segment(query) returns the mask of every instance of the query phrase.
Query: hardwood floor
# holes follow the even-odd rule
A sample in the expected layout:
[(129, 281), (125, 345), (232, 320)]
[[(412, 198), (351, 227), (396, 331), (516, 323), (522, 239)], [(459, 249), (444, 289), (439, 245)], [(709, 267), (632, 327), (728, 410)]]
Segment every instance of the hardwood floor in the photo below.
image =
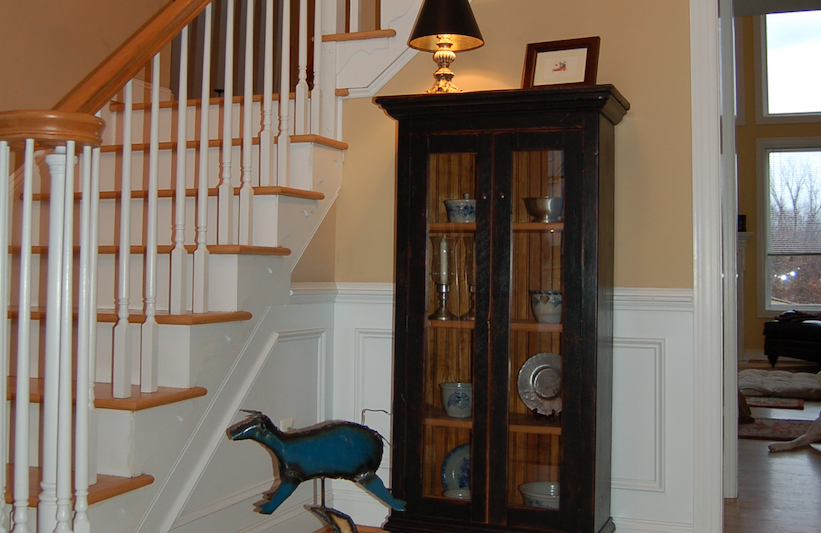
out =
[[(776, 453), (769, 453), (766, 440), (739, 439), (739, 499), (725, 500), (725, 514), (724, 533), (821, 533), (821, 445), (817, 444), (792, 451)], [(815, 420), (821, 410), (821, 403), (807, 403), (804, 410), (762, 409), (753, 409), (753, 417)]]

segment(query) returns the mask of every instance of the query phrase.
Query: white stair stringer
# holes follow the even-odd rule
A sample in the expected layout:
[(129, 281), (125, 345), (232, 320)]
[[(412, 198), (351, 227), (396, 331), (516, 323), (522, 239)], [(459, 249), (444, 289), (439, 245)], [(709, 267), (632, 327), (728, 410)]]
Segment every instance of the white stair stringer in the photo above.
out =
[[(323, 53), (333, 55), (335, 59), (337, 89), (349, 89), (351, 97), (360, 97), (373, 96), (388, 81), (415, 55), (416, 51), (406, 45), (421, 5), (421, 0), (397, 0), (392, 2), (384, 2), (381, 7), (381, 28), (396, 30), (395, 37), (361, 40), (351, 40), (328, 42), (323, 45)], [(329, 60), (328, 64), (335, 64)]]

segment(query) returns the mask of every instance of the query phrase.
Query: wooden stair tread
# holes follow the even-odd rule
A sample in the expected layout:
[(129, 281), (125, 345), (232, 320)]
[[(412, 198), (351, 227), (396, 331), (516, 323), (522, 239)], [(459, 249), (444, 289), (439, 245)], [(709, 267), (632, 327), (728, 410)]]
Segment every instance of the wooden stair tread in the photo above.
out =
[[(231, 254), (240, 255), (262, 255), (287, 256), (291, 253), (290, 249), (282, 247), (277, 247), (242, 245), (207, 245), (206, 247), (209, 253), (213, 255), (227, 255)], [(100, 245), (97, 250), (98, 255), (118, 255), (120, 250), (119, 245)], [(146, 245), (130, 245), (130, 254), (141, 255), (146, 253)], [(32, 246), (32, 254), (37, 255), (44, 255), (48, 253), (48, 246)], [(157, 249), (158, 254), (170, 254), (173, 249), (174, 245), (159, 245)], [(9, 253), (14, 254), (20, 254), (21, 248), (19, 245), (9, 246)], [(186, 251), (190, 253), (195, 252), (197, 245), (185, 245)], [(77, 254), (80, 250), (79, 246), (74, 246), (74, 253)]]
[[(290, 135), (290, 143), (314, 143), (341, 150), (347, 150), (349, 144), (315, 134), (303, 134), (299, 135)], [(115, 153), (123, 151), (123, 145), (119, 144), (105, 145), (100, 147), (102, 153)], [(177, 141), (165, 141), (158, 143), (158, 150), (172, 150), (177, 148)], [(149, 143), (132, 143), (131, 148), (133, 152), (145, 152), (149, 151), (150, 147)], [(223, 146), (223, 139), (209, 139), (208, 144), (209, 148), (219, 148)], [(188, 149), (198, 149), (200, 145), (200, 140), (188, 140), (185, 147)], [(231, 146), (242, 146), (242, 138), (233, 138), (231, 141)], [(251, 139), (252, 145), (259, 145), (260, 140), (257, 136)], [(278, 142), (277, 138), (273, 137), (274, 145)]]
[[(198, 325), (250, 320), (252, 316), (251, 312), (241, 311), (216, 311), (204, 313), (188, 313), (173, 315), (166, 311), (157, 311), (156, 320), (157, 324), (172, 325)], [(113, 309), (97, 309), (97, 322), (102, 323), (117, 323), (117, 311)], [(129, 323), (141, 324), (145, 322), (145, 315), (143, 310), (129, 310)], [(41, 320), (45, 318), (46, 309), (41, 307), (31, 307), (31, 320)], [(8, 307), (8, 318), (17, 319), (20, 310), (16, 307)], [(73, 312), (75, 320), (77, 316), (76, 308)]]
[[(312, 200), (322, 200), (325, 198), (324, 193), (287, 187), (273, 186), (260, 186), (258, 187), (253, 187), (254, 195), (266, 196), (275, 195)], [(100, 200), (106, 200), (110, 199), (121, 200), (121, 191), (100, 191)], [(158, 191), (158, 198), (172, 198), (176, 195), (176, 191), (172, 189), (162, 189)], [(45, 202), (50, 200), (50, 193), (37, 193), (32, 195), (33, 201)], [(143, 199), (147, 197), (147, 191), (143, 190), (133, 190), (131, 193), (131, 199)], [(198, 189), (186, 189), (186, 197), (196, 197), (198, 193)], [(217, 188), (210, 188), (207, 193), (211, 197), (219, 196)], [(82, 197), (82, 192), (75, 192), (74, 197), (75, 201), (79, 201)], [(241, 187), (234, 187), (234, 195), (237, 196), (240, 194)]]
[[(111, 100), (109, 104), (109, 110), (113, 112), (119, 112), (124, 111), (125, 107), (124, 101)], [(160, 109), (177, 109), (179, 100), (164, 100), (159, 102)], [(132, 103), (132, 110), (151, 110), (151, 102)], [(215, 97), (208, 100), (208, 105), (220, 105), (224, 102), (224, 97)], [(199, 107), (203, 99), (188, 99), (186, 104), (190, 107)], [(232, 103), (244, 103), (244, 95), (234, 95), (232, 98)], [(262, 102), (262, 95), (253, 95), (252, 102)], [(279, 101), (279, 93), (272, 93), (272, 100)], [(295, 99), (295, 92), (290, 92), (289, 97)]]
[[(95, 397), (94, 406), (99, 409), (138, 411), (179, 402), (204, 396), (208, 393), (204, 387), (183, 388), (159, 387), (157, 391), (152, 393), (141, 392), (139, 385), (132, 385), (132, 395), (128, 398), (114, 398), (112, 392), (112, 385), (108, 383), (95, 383), (94, 393)], [(29, 383), (30, 390), (29, 397), (30, 403), (42, 403), (44, 391), (44, 378), (30, 378)], [(12, 401), (16, 400), (16, 377), (10, 375), (7, 379), (7, 400)], [(76, 382), (74, 383), (72, 393), (74, 398)]]
[[(96, 483), (89, 486), (88, 501), (89, 505), (150, 485), (154, 482), (153, 476), (145, 474), (132, 478), (98, 474)], [(39, 467), (29, 467), (29, 507), (37, 507), (40, 490), (41, 471)], [(14, 470), (13, 465), (7, 463), (7, 484), (5, 494), (5, 501), (8, 505), (13, 503), (13, 481)], [(72, 497), (72, 505), (75, 498)]]
[(377, 30), (332, 34), (322, 35), (322, 42), (335, 42), (359, 40), (364, 40), (382, 38), (388, 38), (396, 36), (396, 31), (392, 29), (387, 29), (383, 30)]

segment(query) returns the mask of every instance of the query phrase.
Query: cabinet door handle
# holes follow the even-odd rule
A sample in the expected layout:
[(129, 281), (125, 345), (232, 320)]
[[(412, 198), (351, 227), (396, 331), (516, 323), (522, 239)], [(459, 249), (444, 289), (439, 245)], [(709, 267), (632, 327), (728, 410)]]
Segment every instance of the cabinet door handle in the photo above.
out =
[(505, 193), (501, 192), (500, 192), (498, 196), (499, 196), (499, 199), (504, 200), (505, 198)]
[(482, 200), (487, 200), (487, 194), (482, 194), (481, 197)]

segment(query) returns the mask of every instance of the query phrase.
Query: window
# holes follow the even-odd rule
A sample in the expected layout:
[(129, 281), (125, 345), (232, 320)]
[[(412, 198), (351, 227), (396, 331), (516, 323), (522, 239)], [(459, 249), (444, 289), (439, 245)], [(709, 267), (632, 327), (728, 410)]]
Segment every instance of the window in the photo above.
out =
[(763, 277), (760, 286), (760, 308), (765, 315), (790, 309), (810, 309), (821, 310), (821, 138), (784, 138), (778, 139), (758, 139), (758, 171), (762, 174), (759, 209), (759, 271)]
[(818, 60), (821, 55), (821, 10), (783, 13), (772, 13), (761, 17), (759, 62), (760, 67), (759, 122), (797, 122), (821, 120), (821, 69), (817, 68)]

